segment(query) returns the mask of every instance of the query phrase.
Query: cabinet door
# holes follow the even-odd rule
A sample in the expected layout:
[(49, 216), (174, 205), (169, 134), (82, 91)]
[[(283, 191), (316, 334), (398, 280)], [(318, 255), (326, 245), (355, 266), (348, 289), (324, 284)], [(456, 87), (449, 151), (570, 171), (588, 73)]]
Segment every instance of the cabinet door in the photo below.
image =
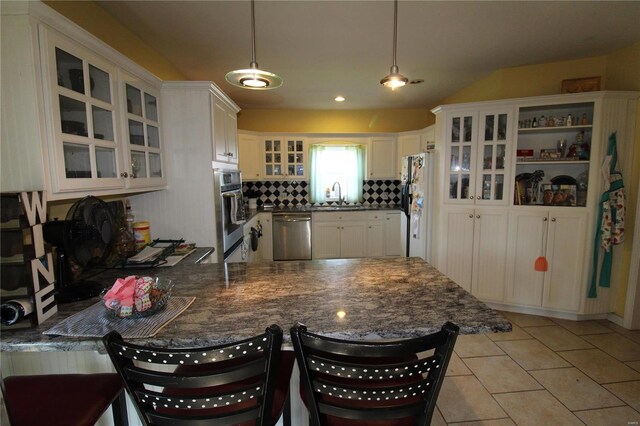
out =
[(261, 176), (262, 165), (261, 160), (262, 155), (260, 143), (257, 137), (252, 135), (248, 135), (240, 134), (238, 140), (238, 159), (239, 169), (242, 173), (242, 177), (243, 181), (252, 181), (259, 180)]
[(368, 153), (368, 164), (369, 170), (368, 177), (373, 180), (378, 179), (392, 179), (395, 177), (396, 159), (396, 141), (392, 138), (372, 138), (370, 142), (370, 153)]
[(226, 124), (227, 118), (227, 113), (223, 105), (212, 93), (211, 97), (213, 117), (213, 132), (212, 130), (214, 149), (215, 161), (228, 162), (229, 158), (229, 153), (226, 140), (227, 136)]
[(305, 178), (307, 174), (306, 169), (306, 156), (307, 156), (305, 147), (306, 145), (304, 139), (296, 138), (288, 138), (286, 141), (286, 176), (291, 179), (301, 179)]
[(340, 257), (345, 258), (360, 258), (366, 256), (365, 246), (366, 236), (366, 222), (348, 222), (342, 221), (340, 227), (341, 227), (340, 240)]
[(544, 244), (546, 237), (548, 221), (548, 212), (544, 210), (534, 210), (532, 211), (513, 211), (509, 220), (509, 236), (507, 270), (507, 290), (505, 296), (507, 302), (531, 306), (541, 306), (543, 286), (546, 273), (533, 269), (537, 257), (545, 255), (545, 248)]
[(262, 236), (259, 247), (260, 247), (260, 259), (263, 261), (273, 261), (273, 242), (272, 219), (272, 213), (261, 213), (259, 216), (259, 222), (262, 226)]
[(401, 178), (402, 165), (401, 162), (403, 157), (415, 154), (422, 152), (422, 147), (421, 138), (419, 134), (413, 134), (411, 135), (405, 135), (399, 136), (398, 141), (397, 157), (396, 166), (396, 178), (399, 179)]
[(366, 236), (366, 246), (365, 255), (368, 257), (381, 257), (385, 256), (384, 223), (380, 220), (378, 221), (370, 221), (367, 223)]
[(125, 187), (125, 181), (119, 174), (124, 171), (121, 163), (123, 145), (116, 127), (117, 116), (122, 108), (118, 99), (117, 82), (117, 68), (111, 64), (59, 34), (53, 31), (42, 29), (41, 36), (44, 47), (42, 53), (45, 72), (45, 88), (50, 95), (50, 121), (51, 127), (50, 166), (53, 177), (52, 184), (54, 192), (97, 189), (121, 188)]
[(263, 176), (266, 178), (280, 178), (284, 177), (285, 171), (285, 158), (283, 148), (283, 139), (278, 137), (274, 138), (263, 139), (263, 156), (264, 172)]
[(504, 291), (507, 248), (508, 210), (504, 209), (475, 209), (474, 234), (472, 294), (481, 299), (502, 302), (504, 298)]
[(122, 88), (127, 107), (125, 113), (125, 133), (128, 144), (125, 162), (129, 179), (128, 186), (134, 188), (163, 185), (166, 181), (159, 119), (160, 115), (160, 107), (159, 103), (160, 93), (154, 88), (134, 77), (123, 72)]
[(232, 164), (238, 164), (238, 146), (237, 123), (237, 115), (235, 112), (226, 110), (225, 113), (225, 137), (228, 156), (228, 162)]
[(513, 113), (509, 110), (497, 111), (480, 113), (480, 129), (478, 137), (477, 174), (475, 192), (476, 204), (497, 204), (506, 205), (508, 201), (506, 194), (507, 186), (506, 173), (510, 168), (508, 163), (511, 153), (510, 136), (512, 132), (511, 126)]
[(401, 222), (401, 212), (396, 212), (392, 213), (386, 213), (384, 228), (385, 240), (385, 256), (402, 256), (402, 245)]
[(475, 191), (475, 160), (477, 156), (477, 112), (468, 112), (470, 113), (451, 114), (447, 116), (445, 140), (446, 144), (445, 163), (445, 183), (446, 187), (445, 202), (461, 204), (473, 204), (476, 196)]
[(444, 233), (443, 250), (445, 259), (443, 272), (464, 289), (471, 292), (474, 227), (474, 213), (473, 209), (459, 209), (451, 208), (444, 211)]
[(584, 270), (584, 265), (587, 254), (585, 250), (586, 228), (586, 213), (564, 211), (551, 211), (550, 215), (546, 254), (549, 264), (549, 270), (545, 273), (543, 299), (543, 307), (549, 308), (575, 311), (579, 309), (580, 299), (585, 295), (581, 292)]
[(341, 257), (341, 252), (340, 248), (341, 244), (341, 222), (320, 222), (313, 224), (312, 233), (312, 259), (339, 258)]

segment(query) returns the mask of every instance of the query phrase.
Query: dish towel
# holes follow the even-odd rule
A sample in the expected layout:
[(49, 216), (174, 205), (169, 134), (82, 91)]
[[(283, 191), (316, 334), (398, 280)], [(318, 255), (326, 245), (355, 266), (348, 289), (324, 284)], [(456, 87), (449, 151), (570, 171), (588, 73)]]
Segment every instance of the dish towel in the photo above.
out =
[[(597, 298), (597, 283), (602, 287), (609, 288), (610, 284), (613, 250), (613, 245), (620, 245), (624, 240), (625, 208), (625, 193), (621, 172), (616, 170), (617, 166), (617, 150), (616, 131), (610, 135), (607, 152), (602, 168), (604, 184), (604, 191), (601, 196), (595, 235), (592, 276), (588, 296), (588, 298)], [(598, 264), (600, 248), (604, 251), (599, 283), (598, 282)]]
[(49, 335), (75, 337), (93, 337), (100, 338), (111, 331), (116, 331), (121, 334), (124, 339), (154, 337), (158, 332), (182, 313), (195, 301), (195, 297), (171, 297), (164, 308), (151, 316), (133, 319), (117, 318), (113, 313), (109, 312), (101, 301), (63, 320), (42, 334)]

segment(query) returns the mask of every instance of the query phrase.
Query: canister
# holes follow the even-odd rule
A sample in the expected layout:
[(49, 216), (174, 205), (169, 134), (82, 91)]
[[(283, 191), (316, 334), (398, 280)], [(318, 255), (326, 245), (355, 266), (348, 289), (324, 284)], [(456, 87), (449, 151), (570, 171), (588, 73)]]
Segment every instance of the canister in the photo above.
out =
[(134, 222), (132, 226), (136, 244), (136, 248), (140, 249), (147, 245), (151, 243), (150, 234), (150, 225), (148, 221), (141, 221), (139, 222)]

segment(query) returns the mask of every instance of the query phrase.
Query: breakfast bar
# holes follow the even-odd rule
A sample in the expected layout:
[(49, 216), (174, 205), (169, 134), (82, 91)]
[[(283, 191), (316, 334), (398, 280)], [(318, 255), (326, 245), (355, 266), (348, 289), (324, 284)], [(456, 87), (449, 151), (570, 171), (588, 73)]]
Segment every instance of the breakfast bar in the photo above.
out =
[[(461, 334), (511, 331), (511, 325), (504, 317), (489, 308), (421, 258), (379, 258), (256, 263), (198, 264), (194, 261), (203, 253), (200, 249), (174, 267), (148, 270), (109, 270), (96, 277), (107, 289), (118, 278), (133, 274), (160, 276), (174, 281), (172, 297), (195, 297), (195, 301), (181, 314), (151, 338), (139, 339), (139, 343), (175, 348), (212, 345), (245, 338), (261, 333), (270, 324), (278, 324), (286, 331), (297, 322), (301, 322), (314, 332), (335, 337), (364, 340), (408, 338), (437, 331), (447, 320), (459, 325)], [(1, 341), (1, 351), (104, 351), (98, 338), (51, 336), (42, 334), (58, 322), (99, 302), (95, 299), (61, 305), (57, 314), (40, 326), (25, 330), (4, 332)], [(285, 346), (290, 347), (289, 335), (285, 332)]]

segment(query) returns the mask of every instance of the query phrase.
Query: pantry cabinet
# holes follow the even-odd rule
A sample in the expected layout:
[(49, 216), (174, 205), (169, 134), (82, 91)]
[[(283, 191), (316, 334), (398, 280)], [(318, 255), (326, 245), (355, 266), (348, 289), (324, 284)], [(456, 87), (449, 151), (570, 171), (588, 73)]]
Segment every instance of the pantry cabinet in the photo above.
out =
[[(585, 249), (587, 213), (573, 209), (537, 210), (512, 211), (510, 220), (508, 251), (511, 255), (507, 270), (507, 284), (506, 301), (521, 305), (547, 308), (565, 311), (577, 311), (580, 305), (582, 283), (585, 277), (584, 263), (588, 254)], [(535, 270), (536, 258), (545, 257), (548, 266), (545, 270)]]
[(443, 268), (448, 276), (465, 289), (483, 300), (502, 301), (505, 282), (505, 270), (507, 254), (507, 234), (508, 210), (504, 208), (474, 208), (449, 207), (444, 212), (445, 242), (443, 247), (444, 259)]
[(160, 81), (155, 77), (79, 27), (69, 22), (40, 2), (3, 2), (2, 7), (2, 148), (1, 191), (46, 190), (51, 200), (126, 193), (145, 189), (160, 189), (165, 187), (164, 152), (160, 120)]
[[(551, 315), (575, 316), (609, 313), (613, 291), (598, 288), (598, 298), (587, 298), (587, 290), (591, 274), (599, 196), (605, 190), (600, 171), (610, 135), (617, 136), (619, 169), (623, 171), (632, 169), (631, 156), (623, 154), (632, 152), (638, 92), (592, 92), (442, 106), (432, 110), (436, 115), (436, 142), (444, 151), (438, 164), (435, 198), (434, 233), (437, 250), (436, 266), (479, 298), (499, 308)], [(548, 263), (547, 269), (536, 268), (536, 259), (544, 257)]]

